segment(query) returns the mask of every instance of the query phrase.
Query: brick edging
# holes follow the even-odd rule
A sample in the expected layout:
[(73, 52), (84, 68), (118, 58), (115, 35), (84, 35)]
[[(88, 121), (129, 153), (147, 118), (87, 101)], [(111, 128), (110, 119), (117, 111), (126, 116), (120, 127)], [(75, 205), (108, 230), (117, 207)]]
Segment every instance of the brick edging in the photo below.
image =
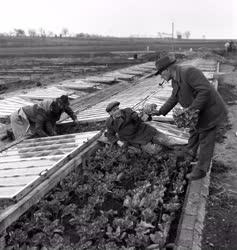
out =
[(206, 201), (208, 197), (209, 191), (210, 177), (211, 165), (210, 169), (207, 174), (206, 177), (199, 180), (189, 182), (185, 198), (184, 206), (183, 207), (181, 217), (179, 224), (174, 250), (201, 250), (202, 233), (204, 226), (204, 222), (206, 210)]

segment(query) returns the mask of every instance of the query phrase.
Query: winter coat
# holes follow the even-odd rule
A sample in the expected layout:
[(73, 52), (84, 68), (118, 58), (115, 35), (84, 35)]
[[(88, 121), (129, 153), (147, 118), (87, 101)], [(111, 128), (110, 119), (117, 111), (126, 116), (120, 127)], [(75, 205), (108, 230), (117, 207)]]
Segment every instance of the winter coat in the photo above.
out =
[(111, 143), (115, 143), (118, 139), (119, 140), (126, 142), (130, 144), (139, 144), (144, 145), (151, 141), (153, 137), (157, 134), (157, 130), (151, 126), (143, 122), (140, 118), (137, 113), (130, 108), (124, 108), (126, 109), (121, 109), (122, 114), (121, 117), (114, 119), (111, 117), (108, 118), (106, 122), (107, 132), (107, 136)]
[(55, 129), (56, 121), (58, 121), (59, 120), (62, 113), (65, 112), (73, 119), (77, 118), (71, 109), (68, 105), (66, 105), (61, 108), (58, 106), (57, 102), (51, 100), (47, 100), (37, 104), (36, 104), (32, 106), (26, 106), (22, 108), (27, 118), (32, 126), (30, 127), (34, 127), (34, 133), (40, 135), (40, 136), (55, 135)]
[(176, 77), (172, 81), (172, 87), (173, 89), (172, 94), (163, 106), (159, 110), (162, 115), (166, 115), (178, 102), (184, 108), (200, 109), (198, 124), (197, 122), (197, 130), (202, 131), (212, 128), (216, 126), (225, 119), (227, 114), (227, 110), (224, 102), (222, 98), (218, 92), (214, 88), (199, 69), (191, 66), (177, 66), (176, 71)]
[(29, 121), (30, 127), (33, 133), (37, 135), (42, 136), (54, 135), (54, 130), (53, 132), (52, 124), (49, 118), (49, 113), (37, 104), (36, 104), (32, 106), (26, 106), (22, 107), (22, 109), (28, 121)]

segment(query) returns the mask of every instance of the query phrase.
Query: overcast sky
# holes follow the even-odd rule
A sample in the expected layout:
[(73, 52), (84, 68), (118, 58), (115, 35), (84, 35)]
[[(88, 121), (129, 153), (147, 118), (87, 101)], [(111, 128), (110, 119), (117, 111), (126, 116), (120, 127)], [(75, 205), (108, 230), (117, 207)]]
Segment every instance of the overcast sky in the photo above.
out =
[(12, 31), (15, 28), (20, 28), (25, 30), (32, 29), (40, 30), (40, 28), (57, 33), (60, 33), (63, 27), (67, 27), (70, 33), (85, 33), (106, 35), (121, 36), (139, 35), (142, 36), (157, 36), (157, 32), (162, 32), (171, 33), (172, 22), (174, 22), (175, 35), (177, 31), (183, 32), (187, 31), (191, 31), (191, 38), (202, 38), (204, 34), (206, 38), (228, 38), (237, 39), (237, 0), (136, 0), (0, 0), (0, 6), (1, 10), (0, 19), (0, 33)]

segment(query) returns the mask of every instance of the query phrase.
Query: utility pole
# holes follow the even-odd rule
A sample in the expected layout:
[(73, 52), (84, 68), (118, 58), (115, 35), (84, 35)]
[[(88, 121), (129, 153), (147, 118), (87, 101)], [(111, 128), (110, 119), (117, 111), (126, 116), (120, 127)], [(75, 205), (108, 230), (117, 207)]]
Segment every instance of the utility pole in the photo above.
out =
[(174, 22), (172, 22), (172, 51), (174, 51)]

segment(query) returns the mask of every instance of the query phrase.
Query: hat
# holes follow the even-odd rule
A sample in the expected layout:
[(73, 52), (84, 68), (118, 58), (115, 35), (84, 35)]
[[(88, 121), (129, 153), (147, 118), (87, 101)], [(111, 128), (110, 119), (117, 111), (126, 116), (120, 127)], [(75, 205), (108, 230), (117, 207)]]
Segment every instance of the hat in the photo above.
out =
[(113, 108), (120, 105), (120, 102), (116, 101), (109, 103), (106, 108), (106, 112), (110, 112)]
[(168, 68), (168, 67), (176, 62), (176, 59), (173, 57), (172, 57), (167, 56), (163, 57), (157, 60), (155, 64), (157, 69), (157, 72), (154, 74), (157, 75), (162, 73), (162, 71), (163, 71)]
[(63, 95), (58, 98), (56, 98), (56, 101), (59, 101), (64, 104), (68, 105), (69, 103), (69, 99), (67, 95)]

